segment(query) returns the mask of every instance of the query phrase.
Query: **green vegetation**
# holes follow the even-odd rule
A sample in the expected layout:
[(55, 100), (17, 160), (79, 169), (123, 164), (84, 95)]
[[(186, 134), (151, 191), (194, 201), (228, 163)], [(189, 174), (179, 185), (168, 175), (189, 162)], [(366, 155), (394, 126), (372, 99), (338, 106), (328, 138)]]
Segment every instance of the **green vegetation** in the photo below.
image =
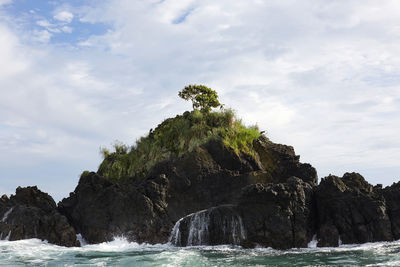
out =
[(200, 108), (201, 111), (205, 113), (210, 112), (211, 108), (215, 108), (221, 106), (219, 101), (217, 92), (203, 85), (188, 85), (178, 93), (179, 97), (183, 98), (185, 100), (191, 100), (194, 110)]
[(240, 120), (236, 118), (234, 112), (230, 109), (222, 109), (219, 111), (211, 111), (211, 107), (215, 107), (214, 102), (220, 104), (215, 97), (216, 102), (213, 100), (211, 104), (200, 104), (201, 110), (195, 109), (191, 112), (186, 112), (173, 118), (166, 119), (147, 135), (137, 140), (135, 145), (129, 147), (119, 142), (114, 143), (114, 153), (105, 148), (100, 149), (104, 159), (99, 168), (98, 173), (104, 177), (118, 181), (134, 176), (139, 177), (144, 177), (156, 163), (174, 157), (178, 157), (213, 139), (221, 140), (225, 146), (233, 148), (236, 153), (246, 153), (254, 156), (253, 145), (253, 140), (259, 137), (260, 134), (257, 126), (245, 127)]

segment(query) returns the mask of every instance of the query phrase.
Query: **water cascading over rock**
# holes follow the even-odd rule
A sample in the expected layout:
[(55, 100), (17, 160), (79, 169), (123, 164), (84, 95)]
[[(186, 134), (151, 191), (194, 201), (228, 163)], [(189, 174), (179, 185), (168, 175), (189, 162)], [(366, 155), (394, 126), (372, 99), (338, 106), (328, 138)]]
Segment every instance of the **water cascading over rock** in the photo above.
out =
[(175, 225), (171, 233), (169, 240), (170, 243), (177, 246), (188, 246), (211, 245), (229, 244), (240, 245), (242, 240), (246, 238), (245, 230), (242, 221), (241, 217), (235, 210), (235, 206), (231, 205), (224, 205), (193, 213), (179, 220)]

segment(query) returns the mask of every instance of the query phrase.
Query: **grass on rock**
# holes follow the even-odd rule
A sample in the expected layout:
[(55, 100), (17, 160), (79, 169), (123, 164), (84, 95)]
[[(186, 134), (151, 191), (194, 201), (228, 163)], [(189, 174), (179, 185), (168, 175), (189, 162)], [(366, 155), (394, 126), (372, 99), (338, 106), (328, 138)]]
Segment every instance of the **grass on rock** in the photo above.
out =
[(98, 173), (107, 178), (118, 181), (134, 176), (140, 177), (144, 177), (156, 163), (174, 157), (178, 157), (187, 152), (189, 152), (212, 139), (217, 139), (222, 140), (225, 146), (233, 148), (236, 153), (244, 153), (255, 156), (253, 148), (253, 140), (259, 137), (260, 133), (257, 125), (248, 127), (242, 124), (241, 120), (236, 118), (234, 112), (230, 109), (224, 109), (220, 111), (203, 112), (196, 110), (178, 115), (174, 118), (167, 119), (157, 126), (154, 131), (150, 130), (149, 134), (136, 141), (136, 144), (130, 147), (119, 142), (114, 143), (114, 153), (105, 148), (101, 148), (101, 152), (104, 158), (99, 167)]

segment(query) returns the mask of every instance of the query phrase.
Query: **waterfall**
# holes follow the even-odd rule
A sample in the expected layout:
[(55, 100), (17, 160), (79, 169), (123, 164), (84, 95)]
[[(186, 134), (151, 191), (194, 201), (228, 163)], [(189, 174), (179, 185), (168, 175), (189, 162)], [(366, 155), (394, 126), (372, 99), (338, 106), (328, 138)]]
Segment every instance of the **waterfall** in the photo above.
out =
[(318, 235), (314, 234), (311, 241), (308, 243), (308, 248), (317, 248), (318, 243), (317, 236)]
[(176, 222), (169, 237), (169, 243), (173, 244), (177, 246), (181, 246), (181, 235), (179, 227), (181, 222), (184, 218), (182, 218)]
[(11, 234), (11, 229), (5, 239), (5, 240), (9, 241)]
[[(239, 245), (241, 241), (242, 240), (243, 240), (246, 238), (245, 231), (243, 224), (242, 219), (239, 215), (236, 215), (230, 222), (230, 227), (232, 236), (233, 244), (235, 245)], [(230, 230), (224, 228), (224, 233), (229, 231), (225, 231), (228, 230)]]
[(208, 237), (209, 233), (208, 229), (209, 227), (209, 223), (210, 219), (209, 214), (206, 210), (195, 213), (190, 219), (189, 234), (187, 242), (187, 245), (191, 246), (196, 245), (206, 245), (208, 241)]
[(240, 245), (241, 241), (246, 238), (245, 230), (243, 224), (242, 219), (235, 211), (231, 205), (225, 205), (212, 208), (194, 213), (182, 218), (176, 222), (170, 235), (169, 240), (170, 243), (177, 246), (189, 246), (208, 245), (227, 244)]
[(80, 233), (76, 235), (77, 240), (80, 242), (81, 247), (84, 246), (88, 245), (87, 244), (87, 241), (83, 238), (81, 234)]

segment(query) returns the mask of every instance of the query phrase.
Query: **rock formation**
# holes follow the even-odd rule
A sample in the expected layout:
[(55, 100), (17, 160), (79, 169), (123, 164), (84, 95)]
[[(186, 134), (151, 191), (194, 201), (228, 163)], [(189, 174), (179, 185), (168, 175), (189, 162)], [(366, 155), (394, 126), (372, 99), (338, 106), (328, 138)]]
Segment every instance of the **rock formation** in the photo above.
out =
[[(73, 193), (59, 204), (60, 211), (67, 216), (72, 225), (89, 243), (95, 243), (110, 240), (115, 236), (123, 235), (132, 241), (158, 243), (167, 242), (174, 224), (181, 218), (198, 211), (222, 205), (239, 205), (237, 212), (241, 212), (246, 209), (250, 202), (243, 197), (242, 190), (247, 186), (257, 184), (271, 184), (275, 182), (285, 182), (293, 176), (300, 177), (305, 180), (301, 185), (309, 188), (316, 184), (317, 178), (316, 171), (308, 164), (301, 164), (292, 147), (274, 144), (263, 137), (255, 141), (257, 149), (260, 153), (260, 157), (255, 159), (247, 154), (238, 154), (218, 141), (211, 141), (180, 157), (172, 160), (162, 162), (155, 166), (146, 179), (137, 179), (133, 178), (121, 183), (113, 183), (94, 173), (82, 177), (77, 187)], [(228, 242), (222, 239), (212, 241), (213, 244)], [(243, 218), (250, 222), (253, 218), (248, 216)], [(285, 203), (284, 205), (292, 205), (292, 203)], [(287, 230), (292, 233), (291, 229)]]
[(57, 210), (57, 206), (52, 197), (47, 194), (40, 191), (35, 186), (23, 188), (18, 187), (15, 194), (9, 198), (4, 195), (0, 200), (0, 239), (15, 240), (31, 238), (38, 238), (43, 240), (47, 240), (51, 243), (66, 246), (80, 246), (76, 238), (76, 232), (70, 225), (66, 217), (60, 214)]
[(391, 228), (391, 222), (387, 210), (386, 201), (379, 187), (375, 188), (368, 184), (360, 174), (354, 173), (347, 173), (341, 178), (332, 175), (322, 179), (320, 184), (316, 189), (316, 194), (315, 198), (317, 208), (316, 213), (317, 227), (318, 225), (317, 234), (319, 241), (318, 246), (337, 246), (340, 239), (344, 244), (355, 243), (360, 243), (380, 241), (389, 241), (393, 240), (393, 236)]
[(247, 238), (242, 245), (253, 247), (256, 245), (281, 249), (285, 249), (295, 247), (306, 247), (313, 235), (313, 190), (312, 186), (308, 184), (296, 177), (290, 177), (285, 183), (273, 184), (258, 184), (250, 185), (244, 188), (239, 205), (247, 234)]
[(18, 189), (16, 195), (9, 198), (3, 197), (0, 201), (0, 233), (11, 240), (35, 237), (47, 240), (52, 243), (70, 246), (77, 245), (75, 234), (80, 232), (89, 244), (112, 240), (116, 236), (124, 236), (130, 241), (154, 243), (164, 243), (169, 241), (177, 246), (231, 244), (247, 247), (261, 246), (285, 249), (296, 247), (305, 247), (315, 237), (319, 246), (338, 246), (340, 242), (344, 244), (394, 240), (400, 238), (400, 183), (384, 188), (368, 184), (360, 174), (347, 173), (341, 178), (332, 175), (322, 179), (318, 186), (316, 170), (310, 165), (300, 162), (292, 147), (273, 143), (262, 135), (252, 143), (257, 155), (253, 156), (226, 147), (222, 141), (212, 140), (182, 155), (157, 163), (144, 178), (133, 177), (116, 183), (94, 172), (83, 174), (75, 190), (56, 206), (51, 197), (33, 187)]

